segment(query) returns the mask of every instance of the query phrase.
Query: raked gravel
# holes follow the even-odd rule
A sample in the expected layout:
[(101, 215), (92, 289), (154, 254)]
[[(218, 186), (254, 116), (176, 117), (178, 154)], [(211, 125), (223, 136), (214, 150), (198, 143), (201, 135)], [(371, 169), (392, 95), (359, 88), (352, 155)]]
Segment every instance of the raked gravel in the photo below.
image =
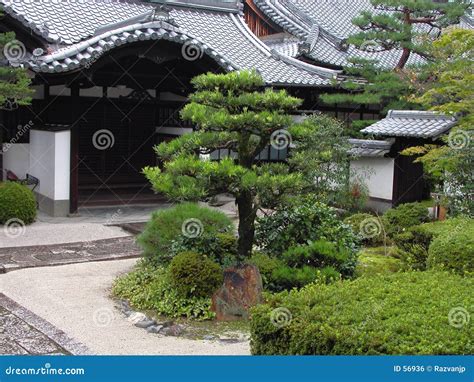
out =
[(9, 297), (62, 330), (71, 337), (87, 346), (94, 354), (167, 355), (250, 355), (249, 342), (221, 343), (215, 341), (195, 340), (176, 337), (167, 337), (148, 333), (143, 329), (136, 327), (121, 314), (110, 297), (110, 289), (114, 279), (119, 275), (131, 270), (137, 259), (127, 259), (114, 261), (83, 263), (60, 266), (24, 269), (0, 275), (0, 291)]

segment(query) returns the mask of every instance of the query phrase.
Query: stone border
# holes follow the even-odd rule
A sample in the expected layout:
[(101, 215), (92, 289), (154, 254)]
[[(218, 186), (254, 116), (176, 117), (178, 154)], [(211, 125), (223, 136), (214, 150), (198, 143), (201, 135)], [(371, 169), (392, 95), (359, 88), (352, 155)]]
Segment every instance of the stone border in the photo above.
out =
[(20, 305), (2, 293), (0, 293), (0, 305), (25, 322), (32, 327), (41, 332), (50, 339), (65, 350), (73, 355), (92, 355), (93, 353), (83, 344), (70, 337), (64, 332), (26, 308)]

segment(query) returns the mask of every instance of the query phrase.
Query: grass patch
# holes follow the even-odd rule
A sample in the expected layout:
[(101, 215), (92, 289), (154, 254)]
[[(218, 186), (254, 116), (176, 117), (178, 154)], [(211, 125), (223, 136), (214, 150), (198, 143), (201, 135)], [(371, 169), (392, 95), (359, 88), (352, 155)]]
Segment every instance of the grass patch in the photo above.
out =
[(401, 260), (391, 256), (394, 248), (390, 247), (378, 246), (380, 247), (371, 247), (363, 248), (359, 255), (358, 262), (355, 273), (357, 277), (364, 276), (369, 276), (381, 274), (388, 274), (398, 272), (402, 266)]

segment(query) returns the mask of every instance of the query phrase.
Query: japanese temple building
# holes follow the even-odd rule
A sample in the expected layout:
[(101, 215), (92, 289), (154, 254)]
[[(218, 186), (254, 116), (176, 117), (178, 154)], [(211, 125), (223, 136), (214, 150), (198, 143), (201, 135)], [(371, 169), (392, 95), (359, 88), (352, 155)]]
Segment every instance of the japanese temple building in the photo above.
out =
[[(391, 66), (397, 62), (400, 52), (368, 53), (347, 45), (347, 37), (356, 31), (350, 20), (371, 4), (368, 0), (345, 2), (318, 0), (220, 0), (70, 0), (66, 1), (0, 0), (4, 15), (0, 23), (0, 32), (14, 31), (19, 45), (18, 56), (9, 58), (9, 64), (27, 67), (36, 90), (31, 106), (19, 107), (10, 103), (0, 113), (0, 126), (3, 130), (3, 143), (9, 142), (3, 150), (3, 168), (23, 178), (28, 174), (40, 180), (36, 190), (40, 209), (54, 216), (65, 216), (83, 206), (112, 202), (145, 203), (156, 200), (140, 170), (145, 166), (159, 164), (152, 148), (157, 144), (192, 130), (193, 126), (180, 120), (179, 111), (187, 101), (186, 97), (192, 90), (189, 80), (201, 73), (256, 69), (269, 86), (288, 89), (289, 93), (304, 99), (303, 111), (318, 110), (344, 120), (379, 119), (377, 107), (342, 105), (329, 107), (319, 103), (318, 94), (331, 92), (349, 56), (376, 57), (382, 65)], [(388, 204), (396, 203), (393, 190), (386, 200)], [(463, 21), (465, 27), (472, 27), (472, 21), (467, 18)], [(421, 195), (413, 195), (409, 201), (417, 199)], [(412, 62), (422, 59), (413, 55)], [(268, 152), (268, 160), (275, 153)]]

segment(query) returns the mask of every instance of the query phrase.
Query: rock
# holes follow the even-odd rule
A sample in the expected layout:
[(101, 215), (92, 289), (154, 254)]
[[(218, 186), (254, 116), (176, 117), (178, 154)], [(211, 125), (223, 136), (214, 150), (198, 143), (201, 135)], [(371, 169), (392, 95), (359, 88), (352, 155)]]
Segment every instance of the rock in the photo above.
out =
[(220, 194), (213, 196), (209, 202), (209, 205), (214, 207), (218, 207), (222, 206), (231, 202), (235, 202), (235, 197), (234, 197), (230, 194)]
[(215, 340), (217, 337), (213, 335), (205, 335), (203, 338), (203, 340)]
[(166, 321), (158, 324), (160, 325), (164, 328), (166, 328), (174, 325), (174, 321)]
[(262, 279), (258, 268), (253, 265), (246, 265), (228, 268), (224, 272), (224, 285), (212, 296), (212, 305), (211, 310), (215, 312), (217, 320), (226, 321), (230, 321), (242, 319), (248, 319), (249, 315), (249, 308), (263, 302), (262, 294), (263, 290)]
[(141, 321), (147, 320), (147, 319), (146, 315), (140, 312), (132, 312), (127, 319), (128, 321), (133, 323), (134, 324), (135, 324)]
[(162, 334), (166, 336), (178, 336), (184, 332), (184, 326), (178, 324), (176, 325), (175, 325), (163, 328), (160, 330), (160, 334)]
[(156, 321), (154, 320), (145, 319), (145, 320), (140, 321), (136, 323), (135, 324), (136, 327), (142, 328), (146, 328), (156, 324)]
[(160, 332), (160, 330), (164, 327), (161, 325), (152, 325), (148, 327), (147, 326), (146, 330), (149, 334), (150, 333), (156, 334)]

